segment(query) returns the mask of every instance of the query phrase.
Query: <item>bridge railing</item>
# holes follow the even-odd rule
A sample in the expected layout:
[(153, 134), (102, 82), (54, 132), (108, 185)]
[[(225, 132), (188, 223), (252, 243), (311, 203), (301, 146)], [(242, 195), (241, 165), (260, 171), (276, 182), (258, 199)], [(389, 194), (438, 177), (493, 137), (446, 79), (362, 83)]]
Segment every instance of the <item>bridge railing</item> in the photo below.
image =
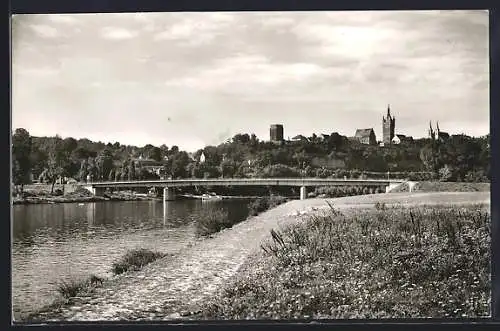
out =
[(288, 183), (296, 185), (300, 184), (320, 186), (321, 184), (344, 183), (370, 183), (383, 185), (387, 183), (401, 183), (406, 181), (406, 179), (348, 179), (326, 178), (217, 178), (211, 179), (177, 179), (155, 180), (144, 180), (122, 181), (110, 181), (94, 182), (83, 184), (90, 186), (111, 186), (128, 185), (126, 186), (137, 184), (154, 186), (154, 185), (177, 184), (196, 184), (205, 185), (210, 184), (214, 185), (222, 184), (227, 185), (233, 182), (235, 185), (249, 183), (262, 183), (263, 186), (266, 183), (277, 183), (283, 185)]

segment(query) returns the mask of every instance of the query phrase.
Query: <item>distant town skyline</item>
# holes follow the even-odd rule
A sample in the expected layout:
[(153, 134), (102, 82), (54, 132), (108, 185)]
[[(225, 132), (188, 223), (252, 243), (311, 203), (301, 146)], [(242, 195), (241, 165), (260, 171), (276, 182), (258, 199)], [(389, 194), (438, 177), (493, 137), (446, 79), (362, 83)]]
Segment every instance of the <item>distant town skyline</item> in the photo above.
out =
[(426, 136), (430, 121), (451, 134), (484, 135), (489, 133), (489, 88), (488, 11), (366, 11), (362, 12), (284, 12), (75, 14), (17, 15), (12, 18), (12, 129), (25, 128), (34, 136), (60, 136), (131, 145), (176, 145), (185, 150), (194, 151), (207, 145), (218, 145), (238, 133), (255, 133), (260, 140), (269, 140), (270, 124), (283, 124), (285, 139), (300, 135), (339, 133), (346, 136), (354, 136), (356, 129), (374, 128), (377, 140), (382, 140), (382, 119), (389, 103), (396, 120), (395, 133), (421, 138)]

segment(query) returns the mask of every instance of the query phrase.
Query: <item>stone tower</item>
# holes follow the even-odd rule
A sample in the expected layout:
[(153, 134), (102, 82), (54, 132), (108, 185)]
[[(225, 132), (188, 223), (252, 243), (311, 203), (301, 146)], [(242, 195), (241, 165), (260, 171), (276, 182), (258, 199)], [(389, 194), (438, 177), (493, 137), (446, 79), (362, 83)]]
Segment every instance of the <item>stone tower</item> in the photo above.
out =
[(387, 117), (383, 117), (383, 143), (386, 144), (390, 144), (395, 134), (394, 135), (395, 129), (395, 117), (392, 117), (390, 113), (390, 105), (388, 105), (387, 112)]

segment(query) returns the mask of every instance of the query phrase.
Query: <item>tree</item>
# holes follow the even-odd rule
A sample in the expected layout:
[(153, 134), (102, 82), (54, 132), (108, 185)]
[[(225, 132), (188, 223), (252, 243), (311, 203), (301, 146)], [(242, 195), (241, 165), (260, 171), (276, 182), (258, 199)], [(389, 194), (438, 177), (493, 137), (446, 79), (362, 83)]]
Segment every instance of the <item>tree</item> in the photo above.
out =
[(31, 167), (31, 171), (33, 175), (33, 177), (38, 178), (39, 176), (47, 166), (47, 161), (48, 157), (46, 152), (42, 151), (38, 146), (34, 145), (32, 145), (31, 153), (30, 157)]
[(81, 162), (81, 164), (79, 174), (79, 178), (81, 182), (85, 182), (87, 181), (88, 169), (88, 161), (87, 159), (83, 159)]
[(221, 170), (221, 174), (223, 178), (230, 178), (234, 177), (238, 169), (238, 167), (235, 161), (231, 159), (227, 158), (223, 161), (222, 161), (220, 166)]
[(187, 153), (185, 152), (179, 152), (172, 157), (172, 161), (170, 171), (172, 178), (185, 178), (187, 177), (187, 173), (186, 168), (190, 161), (190, 159)]
[(121, 180), (124, 181), (128, 179), (129, 166), (129, 162), (132, 162), (127, 159), (123, 162), (121, 172)]
[(131, 181), (136, 179), (135, 168), (135, 164), (132, 160), (130, 163), (129, 161), (128, 176), (128, 180)]
[(170, 150), (170, 153), (173, 154), (177, 154), (179, 151), (179, 147), (175, 145), (173, 145)]
[(235, 144), (239, 144), (237, 143), (243, 144), (247, 144), (250, 140), (250, 136), (247, 134), (237, 134), (232, 138), (232, 142)]
[(110, 149), (106, 147), (101, 152), (97, 158), (97, 164), (99, 171), (100, 176), (99, 179), (104, 180), (102, 179), (107, 179), (110, 172), (113, 168), (113, 156)]
[(149, 157), (154, 160), (158, 162), (162, 160), (162, 150), (158, 147), (153, 147), (149, 153)]
[(21, 192), (23, 192), (25, 184), (29, 183), (30, 179), (29, 177), (31, 169), (31, 148), (32, 144), (30, 135), (28, 131), (22, 128), (20, 128), (15, 130), (15, 132), (12, 137), (12, 157), (13, 165), (12, 163), (13, 181), (14, 185), (21, 187)]
[(57, 180), (65, 176), (68, 166), (70, 162), (68, 155), (62, 147), (62, 139), (56, 136), (52, 141), (52, 145), (49, 152), (48, 156), (48, 160), (47, 167), (43, 174), (45, 179), (51, 183), (51, 194), (53, 194), (54, 186)]
[(99, 169), (97, 164), (95, 158), (89, 158), (88, 161), (88, 175), (90, 175), (91, 181), (97, 180), (99, 177)]
[(115, 179), (115, 170), (116, 169), (112, 168), (109, 173), (108, 180), (110, 181), (114, 181)]

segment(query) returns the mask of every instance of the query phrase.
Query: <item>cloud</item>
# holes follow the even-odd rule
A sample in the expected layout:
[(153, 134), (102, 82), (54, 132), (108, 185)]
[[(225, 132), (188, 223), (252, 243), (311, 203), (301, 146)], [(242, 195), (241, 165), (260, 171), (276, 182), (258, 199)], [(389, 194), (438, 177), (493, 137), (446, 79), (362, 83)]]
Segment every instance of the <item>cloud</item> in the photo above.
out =
[(43, 38), (55, 38), (60, 36), (60, 34), (57, 29), (48, 25), (35, 24), (31, 24), (30, 27), (37, 35)]
[(241, 54), (237, 56), (219, 59), (211, 67), (200, 71), (195, 74), (179, 79), (166, 81), (166, 85), (183, 86), (208, 91), (230, 93), (257, 94), (268, 93), (269, 88), (274, 88), (285, 82), (289, 84), (305, 84), (307, 80), (313, 77), (326, 74), (322, 67), (312, 63), (276, 63), (272, 62), (267, 58), (261, 55), (255, 55)]
[(154, 35), (153, 39), (156, 41), (176, 41), (193, 46), (206, 45), (213, 41), (216, 37), (222, 33), (228, 33), (232, 32), (227, 28), (234, 27), (233, 22), (235, 21), (234, 14), (212, 13), (206, 14), (198, 13), (185, 14), (183, 19), (179, 22), (177, 22), (160, 32)]
[(51, 14), (47, 16), (49, 20), (55, 23), (58, 23), (70, 25), (74, 25), (79, 23), (78, 19), (74, 16), (76, 15), (66, 14)]
[(115, 40), (123, 40), (135, 38), (138, 34), (135, 32), (130, 31), (126, 29), (117, 27), (106, 27), (101, 30), (101, 36), (106, 39)]

